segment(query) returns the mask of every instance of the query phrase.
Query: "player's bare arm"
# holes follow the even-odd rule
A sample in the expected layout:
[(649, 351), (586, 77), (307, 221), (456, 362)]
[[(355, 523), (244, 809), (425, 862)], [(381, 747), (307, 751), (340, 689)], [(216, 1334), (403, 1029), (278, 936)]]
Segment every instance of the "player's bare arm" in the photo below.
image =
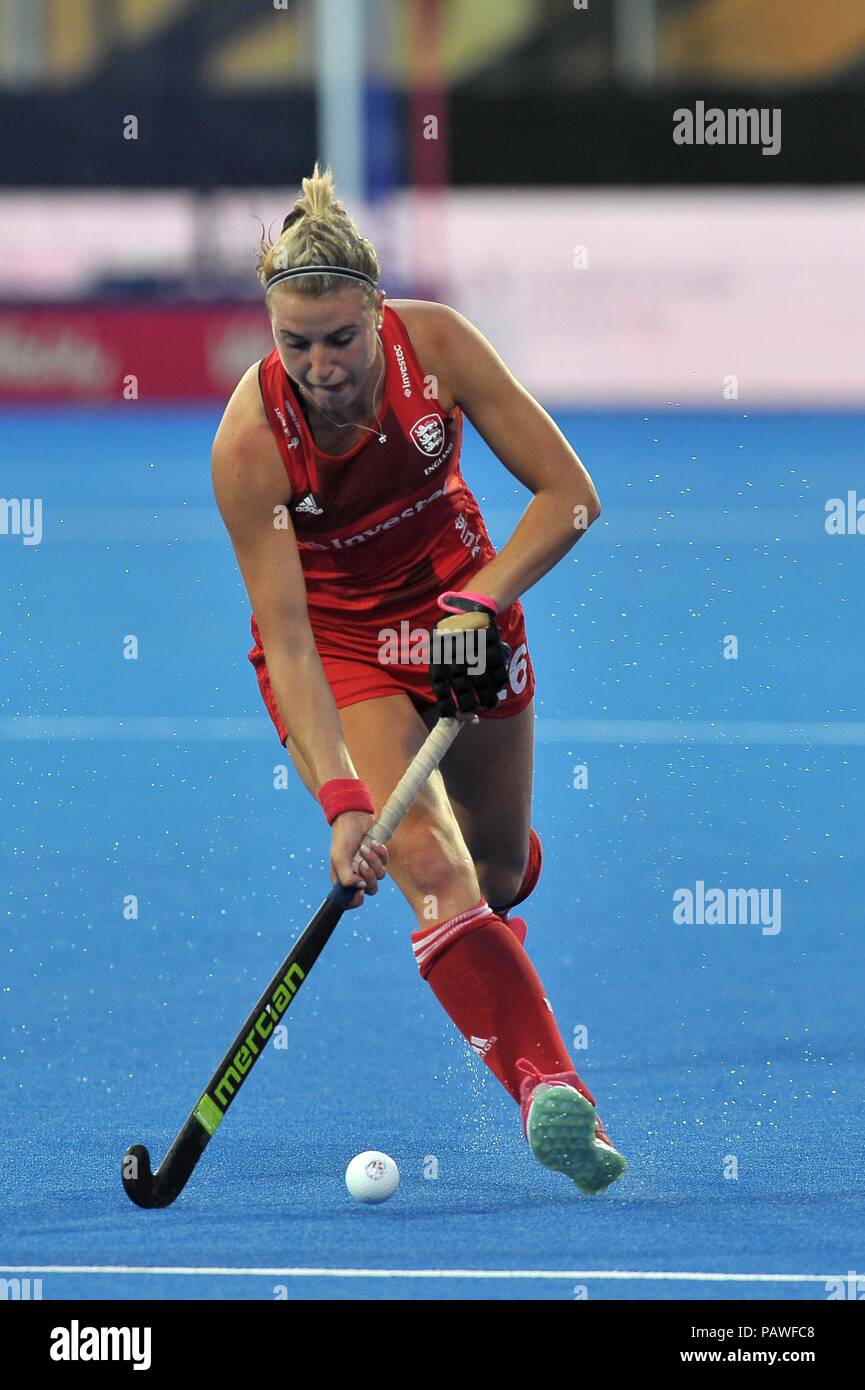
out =
[(263, 637), (271, 679), (280, 709), (288, 717), (291, 735), (318, 781), (356, 775), (342, 737), (337, 712), (318, 657), (307, 615), (306, 594), (295, 538), (288, 510), (288, 485), (276, 448), (265, 427), (259, 432), (249, 421), (242, 399), (235, 411), (229, 405), (212, 447), (212, 477), (215, 496)]
[[(212, 480), (217, 503), (232, 542), (241, 573), (262, 634), (273, 691), (293, 741), (319, 786), (333, 779), (358, 777), (345, 744), (337, 710), (318, 655), (309, 623), (305, 588), (295, 537), (288, 512), (289, 490), (278, 452), (267, 427), (259, 422), (260, 407), (254, 370), (250, 369), (236, 390), (222, 420), (212, 448)], [(348, 884), (354, 871), (364, 880), (367, 893), (374, 894), (385, 871), (387, 851), (366, 851), (354, 870), (353, 859), (372, 818), (361, 812), (345, 812), (333, 822), (331, 868), (340, 881)], [(351, 906), (358, 906), (362, 900), (359, 894)]]
[(601, 512), (601, 503), (590, 475), (552, 418), (513, 376), (486, 337), (456, 310), (438, 305), (428, 331), (437, 362), (441, 364), (450, 394), (506, 469), (534, 494), (512, 537), (497, 556), (474, 576), (471, 587), (494, 598), (501, 611), (545, 575), (573, 546)]

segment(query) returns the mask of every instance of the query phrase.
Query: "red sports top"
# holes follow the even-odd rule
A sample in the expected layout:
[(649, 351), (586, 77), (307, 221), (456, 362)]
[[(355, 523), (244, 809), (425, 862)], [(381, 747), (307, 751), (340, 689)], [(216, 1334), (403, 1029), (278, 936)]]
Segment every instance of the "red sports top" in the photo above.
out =
[(477, 503), (459, 470), (463, 413), (457, 405), (447, 413), (436, 398), (425, 393), (426, 382), (405, 326), (396, 311), (385, 303), (381, 338), (385, 353), (385, 386), (380, 418), (386, 443), (370, 432), (348, 454), (327, 455), (316, 446), (292, 384), (275, 349), (259, 366), (259, 381), (265, 410), (288, 476), (291, 498), (289, 506), (306, 584), (310, 623), (318, 645), (346, 648), (347, 640), (360, 639), (361, 649), (374, 641), (379, 628), (404, 619), (431, 627), (442, 617), (435, 598), (446, 589), (463, 587), (495, 554)]

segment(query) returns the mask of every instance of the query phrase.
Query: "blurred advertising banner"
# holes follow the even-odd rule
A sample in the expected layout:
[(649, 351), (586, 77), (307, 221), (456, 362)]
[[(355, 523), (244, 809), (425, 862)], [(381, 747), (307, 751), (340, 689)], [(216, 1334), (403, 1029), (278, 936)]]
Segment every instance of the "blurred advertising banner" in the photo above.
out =
[(226, 400), (250, 363), (267, 354), (273, 347), (265, 313), (259, 306), (73, 306), (0, 308), (0, 400), (37, 403), (64, 400), (107, 402), (136, 398), (145, 402)]
[[(720, 406), (731, 399), (755, 407), (861, 407), (865, 401), (865, 195), (857, 190), (734, 190), (471, 190), (426, 196), (406, 191), (350, 211), (379, 250), (383, 288), (390, 297), (438, 298), (458, 309), (480, 328), (524, 386), (548, 406)], [(122, 398), (125, 378), (135, 376), (140, 400), (225, 400), (248, 365), (272, 349), (261, 289), (253, 271), (256, 219), (279, 226), (292, 194), (272, 190), (212, 193), (206, 208), (192, 194), (159, 195), (146, 211), (146, 195), (93, 195), (76, 193), (67, 224), (59, 192), (41, 213), (38, 194), (7, 195), (0, 216), (0, 400), (36, 401), (47, 396), (106, 401)], [(66, 228), (63, 258), (45, 260), (31, 233), (49, 217)], [(151, 297), (120, 303), (122, 281), (151, 275)], [(126, 236), (131, 221), (147, 227), (147, 238)]]
[(488, 335), (519, 380), (545, 403), (596, 406), (634, 405), (722, 407), (730, 399), (757, 406), (862, 406), (865, 401), (865, 283), (861, 249), (865, 242), (865, 195), (854, 191), (779, 190), (765, 193), (737, 190), (553, 191), (536, 195), (477, 195), (462, 202), (452, 221), (454, 303)]

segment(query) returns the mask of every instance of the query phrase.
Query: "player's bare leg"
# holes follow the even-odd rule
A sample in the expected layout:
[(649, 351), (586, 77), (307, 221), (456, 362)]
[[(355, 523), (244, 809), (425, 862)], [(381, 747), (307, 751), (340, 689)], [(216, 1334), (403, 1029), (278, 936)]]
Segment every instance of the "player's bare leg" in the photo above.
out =
[[(533, 772), (534, 702), (510, 719), (482, 719), (466, 728), (449, 750), (421, 798), (416, 823), (432, 814), (436, 818), (438, 835), (446, 828), (451, 834), (455, 817), (465, 848), (473, 864), (480, 893), (490, 905), (512, 902), (524, 877), (529, 846)], [(434, 707), (418, 715), (407, 697), (398, 695), (351, 705), (339, 712), (347, 744), (358, 773), (370, 787), (375, 806), (382, 804), (437, 718)], [(417, 912), (417, 885), (402, 881), (391, 844), (390, 872)], [(312, 795), (317, 791), (307, 767), (289, 740), (286, 745), (297, 771)]]
[[(529, 851), (533, 771), (534, 709), (532, 701), (519, 713), (507, 719), (480, 719), (464, 731), (445, 756), (440, 766), (447, 794), (476, 869), (481, 891), (489, 903), (502, 905), (514, 901), (523, 879)], [(434, 707), (421, 715), (427, 728), (433, 728), (437, 717)]]
[[(388, 845), (388, 871), (410, 904), (420, 925), (451, 917), (476, 905), (482, 896), (475, 869), (438, 770), (430, 778)], [(375, 806), (382, 806), (429, 733), (407, 696), (399, 694), (358, 702), (339, 711), (346, 745), (359, 777), (368, 785)], [(308, 790), (315, 794), (314, 782), (301, 756), (288, 739), (286, 746)]]
[[(489, 907), (440, 771), (435, 773), (389, 843), (389, 870), (414, 911), (419, 927), (411, 936), (420, 972), (460, 1031), (521, 1107), (524, 1131), (536, 1157), (547, 1166), (569, 1175), (585, 1193), (601, 1191), (625, 1171), (625, 1160), (612, 1148), (594, 1108), (594, 1099), (575, 1072), (542, 985), (520, 941)], [(532, 712), (530, 707), (510, 720), (480, 722), (463, 730), (456, 744), (476, 733), (482, 737), (463, 762), (451, 764), (449, 779), (469, 834), (473, 836), (494, 891), (515, 892), (525, 866), (532, 772)], [(401, 694), (347, 706), (339, 712), (346, 744), (359, 776), (368, 784), (375, 805), (382, 805), (428, 733), (427, 725), (406, 696)], [(483, 824), (484, 807), (471, 785), (474, 778), (485, 791), (488, 812), (498, 798), (520, 789), (520, 823), (515, 833), (513, 812), (501, 807), (494, 819), (504, 838), (503, 849)], [(310, 792), (316, 791), (308, 771), (289, 741), (287, 747)]]

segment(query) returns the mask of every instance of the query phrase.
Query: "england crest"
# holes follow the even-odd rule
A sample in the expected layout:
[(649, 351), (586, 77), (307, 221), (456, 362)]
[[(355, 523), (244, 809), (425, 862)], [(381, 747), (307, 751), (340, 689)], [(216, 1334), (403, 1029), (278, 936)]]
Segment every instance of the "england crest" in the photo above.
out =
[(422, 453), (429, 457), (436, 457), (441, 453), (444, 445), (445, 433), (443, 421), (436, 412), (425, 416), (418, 420), (411, 428), (410, 434), (415, 444)]

